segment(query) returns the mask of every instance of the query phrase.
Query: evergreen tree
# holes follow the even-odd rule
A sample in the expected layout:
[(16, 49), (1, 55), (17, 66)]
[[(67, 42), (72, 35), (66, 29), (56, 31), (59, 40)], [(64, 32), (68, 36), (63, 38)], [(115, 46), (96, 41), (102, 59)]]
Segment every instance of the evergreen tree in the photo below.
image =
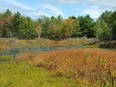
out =
[(95, 37), (95, 32), (94, 27), (95, 23), (92, 18), (88, 15), (84, 16), (80, 16), (78, 17), (80, 28), (81, 33), (80, 34), (81, 37), (89, 37), (87, 38)]

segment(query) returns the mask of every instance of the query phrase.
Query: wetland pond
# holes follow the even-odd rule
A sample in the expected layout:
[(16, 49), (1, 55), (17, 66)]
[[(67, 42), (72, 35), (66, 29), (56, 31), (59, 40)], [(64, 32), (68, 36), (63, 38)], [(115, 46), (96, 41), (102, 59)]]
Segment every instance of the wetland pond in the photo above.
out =
[(38, 47), (40, 46), (36, 47), (29, 47), (17, 48), (19, 47), (15, 48), (12, 48), (6, 51), (0, 51), (0, 56), (8, 56), (6, 55), (11, 56), (15, 56), (21, 53), (26, 52), (40, 52), (38, 53), (49, 51), (60, 50), (69, 49), (73, 49), (86, 48), (85, 46), (81, 45), (79, 46), (72, 46), (58, 47)]

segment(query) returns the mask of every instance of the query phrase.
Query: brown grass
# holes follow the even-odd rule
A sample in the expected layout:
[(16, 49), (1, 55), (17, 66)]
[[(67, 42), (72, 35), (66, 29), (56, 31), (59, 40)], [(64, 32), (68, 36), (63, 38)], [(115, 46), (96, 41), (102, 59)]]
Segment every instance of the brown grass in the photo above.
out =
[[(110, 75), (109, 76), (109, 72), (111, 72), (114, 79), (115, 77), (116, 79), (116, 51), (105, 50), (99, 49), (72, 49), (74, 50), (69, 50), (55, 51), (47, 52), (39, 54), (34, 55), (36, 56), (31, 56), (31, 60), (33, 60), (34, 65), (38, 66), (39, 67), (43, 67), (53, 72), (53, 74), (59, 76), (57, 75), (62, 75), (71, 78), (86, 78), (92, 80), (90, 81), (95, 81), (101, 78), (104, 80), (108, 80)], [(24, 55), (24, 59), (28, 59), (32, 54), (29, 55), (25, 56)], [(23, 59), (22, 55), (21, 58), (22, 59)], [(19, 57), (20, 59), (20, 56)], [(25, 58), (26, 57), (28, 58)]]
[(4, 38), (0, 38), (0, 51), (4, 51), (8, 50), (14, 45), (14, 41), (17, 39), (13, 38), (7, 38), (9, 39)]
[(55, 47), (70, 46), (76, 46), (84, 44), (91, 43), (92, 40), (91, 39), (87, 39), (81, 38), (80, 39), (76, 38), (67, 39), (59, 41), (56, 41), (48, 39), (40, 38), (32, 40), (20, 40), (13, 38), (8, 38), (10, 39), (3, 38), (5, 39), (0, 39), (0, 50), (6, 50), (10, 48), (21, 47), (31, 47), (35, 46), (50, 47)]
[(36, 58), (34, 57), (38, 54), (30, 52), (27, 52), (23, 53), (17, 56), (15, 60), (21, 61), (20, 60), (22, 61), (23, 59), (23, 61), (28, 60), (32, 60), (34, 58)]
[(4, 44), (0, 46), (0, 51), (4, 51), (8, 49), (9, 48), (5, 46), (7, 45), (4, 45)]
[(80, 39), (76, 38), (72, 38), (70, 39), (66, 39), (58, 41), (54, 41), (54, 43), (48, 46), (62, 47), (60, 46), (76, 46), (90, 43), (92, 40), (91, 39), (87, 39), (81, 38)]

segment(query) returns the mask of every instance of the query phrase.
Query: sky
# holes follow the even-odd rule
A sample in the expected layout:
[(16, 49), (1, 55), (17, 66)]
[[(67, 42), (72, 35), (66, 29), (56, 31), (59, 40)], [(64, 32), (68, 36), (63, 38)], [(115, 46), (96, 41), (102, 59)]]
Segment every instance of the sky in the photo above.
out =
[(116, 7), (116, 0), (0, 0), (0, 12), (3, 12), (7, 10), (5, 9), (10, 9), (13, 13), (17, 12), (17, 11), (22, 13), (22, 15), (32, 17), (30, 18), (36, 19), (42, 16), (42, 15), (49, 16), (47, 17), (55, 16), (55, 17), (59, 15), (63, 16), (64, 18), (68, 18), (69, 16), (73, 16), (73, 15), (77, 17), (77, 16), (81, 15), (85, 16), (83, 15), (87, 15), (89, 14), (92, 18), (97, 19), (102, 13), (103, 12), (107, 10), (110, 11), (110, 10), (114, 10)]

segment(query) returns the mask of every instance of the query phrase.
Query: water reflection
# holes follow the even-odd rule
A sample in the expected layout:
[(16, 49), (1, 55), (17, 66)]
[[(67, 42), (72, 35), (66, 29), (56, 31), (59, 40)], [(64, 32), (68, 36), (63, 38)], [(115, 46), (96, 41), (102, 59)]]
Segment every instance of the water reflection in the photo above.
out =
[(7, 51), (2, 51), (0, 52), (0, 56), (7, 55), (16, 56), (18, 54), (25, 52), (41, 52), (52, 51), (57, 50), (70, 49), (81, 48), (85, 48), (85, 46), (68, 46), (66, 47), (31, 47), (25, 48), (27, 47), (21, 48), (13, 48)]

